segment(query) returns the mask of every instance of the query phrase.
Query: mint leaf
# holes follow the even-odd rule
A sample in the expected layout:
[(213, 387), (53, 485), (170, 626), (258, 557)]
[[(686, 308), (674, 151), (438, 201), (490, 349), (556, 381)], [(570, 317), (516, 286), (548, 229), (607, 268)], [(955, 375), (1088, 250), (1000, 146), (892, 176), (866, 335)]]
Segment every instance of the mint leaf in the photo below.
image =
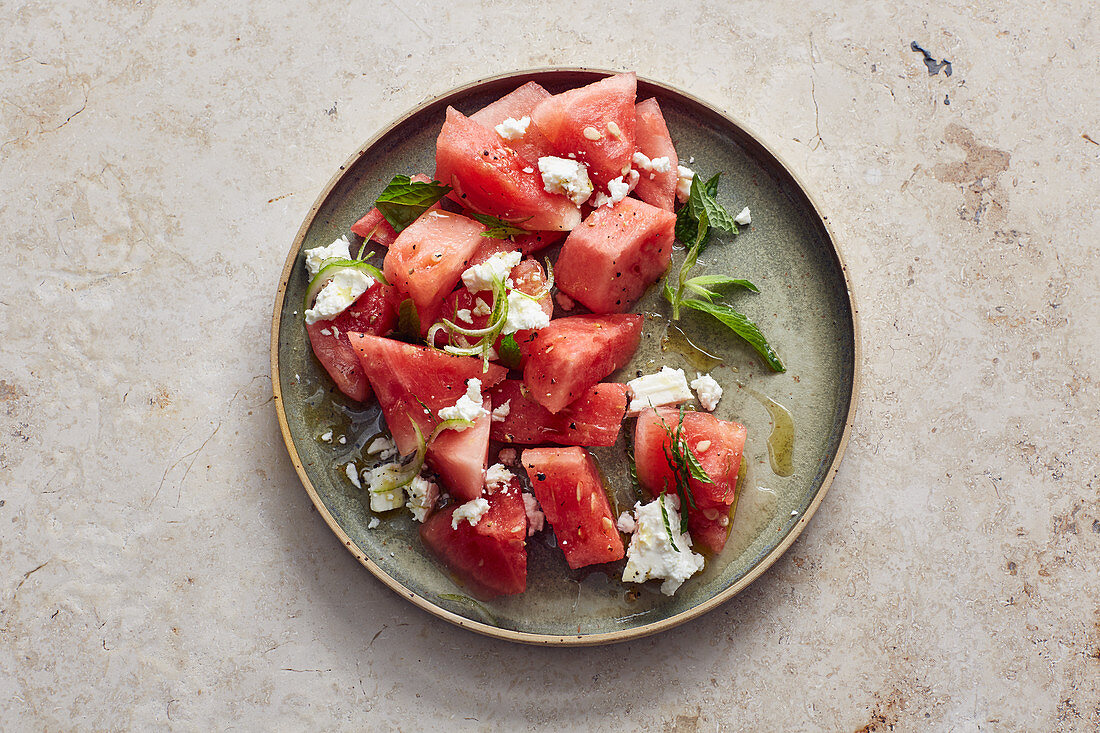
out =
[(400, 232), (449, 192), (452, 188), (435, 181), (429, 183), (413, 182), (408, 175), (398, 174), (389, 183), (375, 202), (376, 207), (396, 232)]
[(488, 227), (487, 231), (482, 232), (480, 236), (497, 239), (507, 239), (513, 236), (517, 236), (527, 234), (527, 230), (521, 228), (511, 223), (496, 217), (471, 212), (470, 216)]
[(691, 207), (693, 215), (701, 221), (704, 215), (709, 226), (734, 234), (738, 234), (738, 226), (731, 215), (718, 202), (716, 198), (720, 172), (703, 184), (698, 184), (698, 177), (693, 178), (688, 203)]
[(671, 545), (675, 550), (680, 551), (675, 541), (674, 535), (672, 531), (669, 518), (664, 500), (665, 492), (667, 489), (667, 482), (666, 486), (657, 499), (661, 509), (662, 517), (664, 526)]
[(420, 336), (420, 323), (416, 307), (414, 302), (411, 298), (407, 298), (399, 303), (398, 314), (398, 322), (396, 332), (401, 339), (412, 342), (419, 340)]
[(692, 278), (684, 283), (688, 286), (696, 285), (704, 288), (729, 286), (740, 287), (758, 293), (759, 289), (751, 282), (745, 279), (733, 278), (721, 275), (703, 275)]
[(786, 369), (778, 355), (770, 346), (758, 326), (745, 316), (727, 305), (720, 303), (713, 303), (703, 300), (689, 298), (681, 301), (681, 305), (711, 315), (725, 325), (750, 344), (765, 361), (772, 370), (785, 373)]
[(498, 350), (499, 361), (508, 368), (515, 369), (520, 366), (521, 356), (520, 348), (513, 335), (514, 334), (507, 334), (501, 340)]

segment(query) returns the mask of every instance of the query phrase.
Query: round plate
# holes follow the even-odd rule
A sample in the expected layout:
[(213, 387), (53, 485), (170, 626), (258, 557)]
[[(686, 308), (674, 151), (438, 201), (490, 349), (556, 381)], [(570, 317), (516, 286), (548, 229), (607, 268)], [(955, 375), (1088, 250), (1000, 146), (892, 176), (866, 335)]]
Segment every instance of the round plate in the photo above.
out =
[[(797, 537), (826, 493), (846, 444), (858, 376), (859, 351), (856, 317), (845, 270), (822, 215), (790, 171), (753, 135), (714, 107), (665, 85), (638, 79), (638, 100), (657, 97), (680, 156), (703, 177), (723, 172), (720, 199), (731, 213), (749, 205), (753, 224), (736, 237), (720, 236), (704, 254), (696, 273), (721, 273), (752, 280), (762, 292), (734, 294), (729, 302), (755, 320), (787, 365), (787, 373), (773, 374), (747, 345), (705, 317), (687, 310), (679, 324), (698, 346), (722, 358), (723, 364), (710, 371), (726, 391), (715, 414), (748, 426), (740, 495), (727, 547), (672, 597), (662, 596), (656, 584), (622, 584), (613, 568), (569, 570), (548, 531), (529, 539), (527, 592), (490, 602), (474, 602), (422, 545), (408, 512), (394, 512), (372, 530), (369, 502), (347, 479), (343, 467), (353, 460), (366, 467), (363, 446), (382, 426), (377, 407), (355, 404), (338, 393), (311, 351), (299, 310), (307, 283), (300, 251), (331, 243), (365, 212), (393, 175), (434, 171), (435, 142), (449, 104), (468, 114), (531, 80), (554, 93), (595, 81), (611, 72), (581, 69), (555, 69), (514, 73), (479, 81), (420, 105), (369, 141), (346, 162), (318, 198), (296, 236), (282, 274), (275, 305), (272, 342), (272, 370), (276, 409), (289, 454), (313, 503), (345, 547), (382, 582), (418, 606), (450, 622), (487, 635), (526, 643), (576, 645), (604, 643), (645, 636), (689, 620), (729, 599), (768, 568)], [(676, 348), (662, 349), (665, 321), (647, 316), (642, 344), (631, 363), (610, 379), (622, 381), (668, 364), (694, 374), (695, 366)], [(617, 446), (592, 450), (606, 475), (617, 513), (635, 501), (626, 472), (625, 452), (633, 433), (633, 420), (627, 419)], [(768, 442), (782, 443), (785, 411), (794, 426), (790, 468), (774, 468)], [(638, 305), (636, 312), (669, 313), (654, 286)], [(320, 439), (331, 429), (331, 443)]]

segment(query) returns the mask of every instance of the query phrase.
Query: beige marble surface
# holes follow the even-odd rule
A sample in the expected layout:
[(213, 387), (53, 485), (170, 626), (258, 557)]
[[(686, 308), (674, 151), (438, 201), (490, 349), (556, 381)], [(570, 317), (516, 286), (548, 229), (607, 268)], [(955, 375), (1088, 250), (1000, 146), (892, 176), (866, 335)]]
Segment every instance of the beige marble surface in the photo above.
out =
[[(847, 2), (560, 3), (543, 8), (504, 2), (252, 3), (10, 2), (0, 5), (0, 230), (9, 274), (0, 300), (0, 714), (1, 729), (482, 730), (1095, 730), (1100, 724), (1099, 249), (1100, 25), (1095, 8), (1024, 1), (863, 4)], [(342, 160), (387, 121), (431, 95), (503, 70), (556, 64), (623, 68), (676, 85), (733, 112), (783, 156), (822, 202), (851, 270), (862, 319), (865, 358), (860, 410), (840, 476), (808, 530), (769, 572), (719, 611), (663, 635), (609, 648), (548, 650), (514, 646), (459, 631), (401, 601), (344, 552), (306, 499), (281, 443), (271, 398), (267, 348), (272, 300), (285, 253), (310, 204)], [(915, 40), (954, 69), (931, 76), (908, 44)]]

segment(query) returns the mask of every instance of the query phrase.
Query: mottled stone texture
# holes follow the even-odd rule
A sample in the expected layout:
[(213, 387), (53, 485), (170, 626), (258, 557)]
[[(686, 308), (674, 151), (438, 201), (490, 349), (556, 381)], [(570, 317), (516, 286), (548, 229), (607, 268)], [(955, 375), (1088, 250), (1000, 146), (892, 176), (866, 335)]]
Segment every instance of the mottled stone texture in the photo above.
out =
[[(0, 566), (0, 729), (214, 729), (669, 730), (1095, 730), (1100, 724), (1099, 308), (1100, 30), (1094, 6), (1027, 1), (918, 3), (726, 2), (537, 5), (507, 2), (277, 3), (9, 2), (0, 6), (0, 220), (8, 277), (0, 295)], [(462, 632), (402, 602), (345, 553), (308, 502), (281, 444), (272, 403), (267, 352), (272, 301), (285, 253), (313, 198), (347, 155), (389, 120), (427, 97), (482, 76), (544, 64), (632, 68), (729, 109), (786, 159), (823, 206), (850, 269), (861, 314), (864, 354), (861, 402), (845, 463), (818, 515), (787, 555), (742, 595), (698, 621), (651, 639), (585, 650), (524, 648)], [(912, 41), (953, 65), (932, 76)]]

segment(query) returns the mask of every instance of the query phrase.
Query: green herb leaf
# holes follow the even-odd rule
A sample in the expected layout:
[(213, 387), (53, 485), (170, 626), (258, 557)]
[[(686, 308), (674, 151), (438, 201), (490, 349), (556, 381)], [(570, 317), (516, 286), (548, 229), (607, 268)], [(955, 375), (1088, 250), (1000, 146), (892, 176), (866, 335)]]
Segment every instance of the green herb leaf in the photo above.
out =
[(733, 278), (721, 275), (703, 275), (692, 278), (685, 282), (685, 286), (698, 285), (705, 288), (731, 286), (744, 288), (753, 292), (759, 292), (759, 289), (751, 282), (745, 279)]
[(668, 515), (664, 497), (667, 490), (667, 482), (665, 488), (658, 497), (657, 500), (661, 509), (663, 523), (671, 545), (675, 550), (680, 551), (675, 541), (675, 537), (671, 528), (670, 520)]
[(396, 232), (400, 232), (449, 192), (452, 187), (443, 185), (436, 181), (430, 183), (414, 182), (406, 175), (399, 174), (393, 178), (376, 201), (375, 205)]
[(420, 323), (416, 307), (414, 302), (411, 298), (407, 298), (399, 303), (398, 314), (397, 335), (404, 340), (409, 341), (417, 341), (420, 337)]
[(469, 215), (481, 223), (487, 226), (487, 230), (481, 233), (481, 236), (496, 239), (507, 239), (511, 237), (526, 234), (527, 230), (521, 228), (511, 223), (496, 217), (471, 212)]
[(708, 225), (733, 234), (738, 234), (738, 226), (731, 215), (718, 202), (716, 198), (720, 172), (703, 184), (699, 184), (697, 176), (693, 178), (688, 201), (694, 216), (701, 221), (704, 214)]
[(711, 315), (729, 328), (753, 347), (773, 371), (785, 373), (786, 369), (778, 355), (771, 347), (757, 325), (744, 315), (725, 304), (690, 298), (680, 301), (683, 306)]
[(521, 354), (519, 346), (515, 339), (513, 334), (507, 334), (502, 339), (499, 345), (498, 350), (499, 361), (505, 366), (510, 369), (515, 369), (520, 366)]

